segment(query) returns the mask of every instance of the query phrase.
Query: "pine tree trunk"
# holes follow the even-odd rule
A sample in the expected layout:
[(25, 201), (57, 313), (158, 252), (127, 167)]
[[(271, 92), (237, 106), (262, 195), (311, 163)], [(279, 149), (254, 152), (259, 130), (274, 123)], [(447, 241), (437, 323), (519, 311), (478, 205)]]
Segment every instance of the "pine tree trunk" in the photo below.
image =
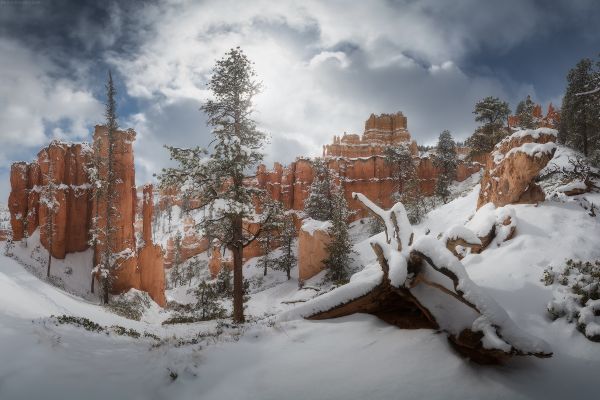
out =
[(103, 302), (104, 304), (108, 304), (109, 302), (109, 291), (108, 278), (104, 278), (103, 281)]
[[(49, 249), (48, 262), (47, 275), (48, 279), (50, 277), (51, 261), (52, 257), (51, 250), (50, 251)], [(51, 246), (49, 246), (50, 248), (51, 249)]]
[[(93, 270), (95, 267), (95, 261), (97, 250), (97, 245), (94, 241), (93, 247), (93, 251), (92, 264)], [(92, 294), (94, 293), (94, 289), (95, 283), (94, 284), (95, 278), (95, 272), (92, 272), (91, 275), (91, 285), (90, 289)], [(98, 213), (96, 210), (96, 217)]]
[(233, 258), (234, 285), (233, 292), (233, 321), (237, 323), (242, 323), (245, 321), (243, 309), (243, 272), (242, 267), (243, 241), (242, 220), (241, 216), (235, 216), (233, 223), (233, 243), (231, 247)]

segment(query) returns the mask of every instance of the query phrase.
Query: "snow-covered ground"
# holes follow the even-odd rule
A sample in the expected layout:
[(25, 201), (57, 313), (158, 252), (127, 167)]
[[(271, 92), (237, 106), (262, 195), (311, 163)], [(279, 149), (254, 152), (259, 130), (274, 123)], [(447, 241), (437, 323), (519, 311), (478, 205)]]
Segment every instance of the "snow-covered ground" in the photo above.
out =
[[(501, 366), (478, 366), (458, 356), (447, 343), (445, 335), (429, 330), (400, 330), (369, 315), (355, 315), (334, 320), (310, 321), (299, 319), (283, 322), (276, 316), (329, 289), (318, 284), (323, 277), (317, 276), (300, 289), (295, 278), (288, 281), (282, 271), (270, 271), (264, 279), (255, 259), (244, 265), (244, 275), (251, 280), (252, 295), (247, 308), (250, 322), (243, 327), (232, 327), (214, 322), (164, 326), (159, 323), (168, 317), (168, 313), (152, 307), (139, 322), (117, 316), (98, 305), (65, 292), (38, 279), (11, 258), (0, 258), (0, 399), (231, 399), (527, 399), (595, 398), (600, 392), (600, 343), (591, 342), (563, 319), (550, 321), (545, 310), (554, 290), (540, 281), (546, 267), (563, 263), (567, 259), (600, 259), (600, 216), (590, 216), (581, 197), (600, 205), (600, 193), (571, 198), (557, 196), (538, 205), (510, 205), (516, 215), (517, 232), (514, 238), (480, 254), (467, 255), (463, 262), (470, 277), (501, 305), (520, 328), (548, 342), (554, 353), (550, 359), (518, 357)], [(474, 213), (479, 188), (477, 186), (451, 202), (432, 211), (414, 230), (417, 238), (428, 232), (433, 238), (454, 225), (466, 223)], [(102, 325), (118, 325), (158, 335), (163, 341), (91, 332), (68, 325), (56, 325), (47, 317), (51, 315), (67, 314), (86, 317)], [(356, 242), (355, 268), (371, 263), (375, 259), (366, 239), (367, 224), (355, 222), (351, 235)], [(180, 300), (183, 295), (173, 291), (171, 297)]]

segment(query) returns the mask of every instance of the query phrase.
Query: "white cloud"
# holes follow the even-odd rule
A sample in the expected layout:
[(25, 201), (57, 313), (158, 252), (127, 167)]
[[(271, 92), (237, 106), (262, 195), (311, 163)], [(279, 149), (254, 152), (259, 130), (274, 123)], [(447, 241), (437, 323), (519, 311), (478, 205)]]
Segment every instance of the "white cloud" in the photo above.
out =
[(102, 117), (102, 105), (93, 97), (91, 93), (76, 86), (76, 83), (68, 80), (55, 78), (57, 68), (48, 59), (29, 50), (16, 41), (0, 37), (0, 112), (0, 165), (4, 166), (0, 186), (0, 201), (4, 202), (8, 194), (8, 178), (7, 173), (11, 162), (29, 158), (50, 140), (47, 133), (54, 137), (69, 140), (81, 140), (89, 135), (88, 126)]
[[(241, 46), (253, 61), (264, 90), (256, 99), (256, 120), (273, 137), (266, 150), (266, 160), (289, 162), (299, 155), (318, 155), (331, 137), (344, 131), (361, 133), (364, 121), (370, 113), (404, 111), (408, 117), (410, 130), (419, 142), (432, 143), (443, 128), (463, 139), (474, 126), (471, 113), (474, 102), (487, 95), (507, 96), (499, 80), (492, 77), (468, 77), (458, 66), (461, 59), (469, 50), (491, 43), (500, 48), (529, 33), (536, 21), (508, 30), (495, 28), (508, 20), (522, 22), (529, 9), (521, 5), (522, 14), (518, 15), (508, 11), (496, 12), (493, 19), (484, 12), (478, 2), (468, 1), (459, 2), (460, 13), (444, 3), (411, 2), (395, 7), (389, 1), (357, 2), (350, 7), (346, 3), (313, 1), (293, 2), (253, 2), (211, 1), (200, 3), (177, 1), (144, 8), (138, 17), (153, 29), (141, 31), (139, 51), (133, 54), (112, 54), (109, 60), (123, 76), (129, 94), (154, 104), (145, 114), (160, 112), (160, 120), (177, 122), (170, 114), (179, 112), (183, 103), (204, 101), (208, 94), (205, 85), (215, 61), (231, 47)], [(153, 140), (137, 142), (138, 153), (152, 153), (147, 147), (154, 146), (156, 142), (176, 140), (178, 131), (166, 133), (149, 122), (139, 128), (148, 130)], [(208, 133), (205, 127), (197, 126), (197, 137), (187, 134), (190, 146), (203, 141)], [(148, 170), (161, 164), (161, 158), (152, 157), (146, 164)], [(480, 35), (484, 30), (509, 32), (486, 36)], [(448, 21), (441, 22), (440, 14), (448, 14)], [(472, 20), (474, 15), (486, 24)]]

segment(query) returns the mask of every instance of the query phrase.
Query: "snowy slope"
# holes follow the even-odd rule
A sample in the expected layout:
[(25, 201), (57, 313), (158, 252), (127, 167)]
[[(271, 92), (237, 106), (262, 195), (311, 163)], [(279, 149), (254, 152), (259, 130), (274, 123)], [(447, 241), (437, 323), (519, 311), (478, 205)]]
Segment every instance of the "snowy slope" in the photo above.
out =
[[(600, 344), (589, 341), (563, 320), (551, 321), (546, 314), (546, 305), (552, 297), (552, 289), (539, 282), (544, 269), (570, 258), (600, 259), (600, 217), (591, 217), (575, 198), (559, 198), (536, 205), (512, 205), (517, 221), (517, 235), (499, 247), (486, 249), (481, 255), (468, 255), (463, 261), (471, 278), (503, 306), (522, 329), (547, 341), (555, 352), (551, 359), (519, 358), (499, 367), (480, 367), (459, 357), (448, 345), (444, 336), (429, 330), (400, 330), (368, 315), (356, 315), (334, 320), (277, 322), (277, 315), (318, 293), (311, 289), (298, 290), (296, 279), (288, 281), (282, 272), (272, 271), (260, 281), (261, 271), (252, 260), (244, 266), (244, 274), (255, 283), (247, 309), (252, 321), (243, 329), (231, 328), (217, 338), (210, 337), (199, 344), (177, 345), (174, 339), (163, 345), (153, 348), (154, 341), (94, 333), (70, 326), (56, 326), (44, 318), (52, 314), (69, 314), (85, 316), (103, 325), (116, 324), (154, 333), (164, 338), (190, 338), (201, 332), (213, 332), (214, 322), (161, 327), (162, 314), (145, 316), (141, 322), (127, 320), (40, 281), (11, 259), (0, 257), (0, 384), (0, 399), (97, 399), (117, 398), (122, 399), (411, 399), (415, 398), (448, 399), (594, 398), (600, 390)], [(414, 230), (417, 238), (429, 231), (433, 238), (454, 225), (466, 223), (474, 213), (478, 192), (477, 188), (433, 211)], [(374, 257), (361, 228), (355, 227), (357, 268), (373, 261)], [(600, 204), (600, 194), (586, 194), (588, 201)], [(175, 371), (179, 377), (173, 382), (168, 371)]]

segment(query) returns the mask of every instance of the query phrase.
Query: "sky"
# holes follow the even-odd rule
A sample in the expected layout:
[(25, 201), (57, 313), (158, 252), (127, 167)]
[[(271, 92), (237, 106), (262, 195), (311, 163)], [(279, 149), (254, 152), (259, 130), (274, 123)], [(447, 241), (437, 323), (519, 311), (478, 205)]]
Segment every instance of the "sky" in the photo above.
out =
[(0, 203), (6, 203), (10, 188), (9, 175), (11, 162), (32, 160), (40, 149), (56, 138), (68, 141), (89, 141), (95, 124), (102, 123), (107, 73), (111, 70), (117, 86), (117, 102), (120, 127), (136, 129), (137, 137), (134, 146), (137, 184), (148, 182), (170, 162), (164, 144), (185, 147), (208, 144), (212, 134), (199, 107), (211, 95), (205, 88), (213, 67), (229, 48), (240, 46), (252, 61), (264, 89), (255, 99), (255, 118), (259, 127), (270, 136), (265, 149), (265, 163), (289, 163), (299, 156), (318, 156), (334, 134), (362, 133), (368, 115), (401, 111), (408, 117), (408, 129), (419, 144), (434, 144), (441, 130), (449, 129), (457, 141), (466, 139), (476, 127), (472, 112), (476, 101), (490, 95), (508, 101), (513, 109), (528, 94), (545, 108), (549, 102), (560, 105), (567, 72), (583, 57), (597, 58), (600, 53), (600, 8), (596, 1), (477, 0), (267, 1), (188, 1), (184, 0), (111, 2), (51, 0), (0, 0)]

